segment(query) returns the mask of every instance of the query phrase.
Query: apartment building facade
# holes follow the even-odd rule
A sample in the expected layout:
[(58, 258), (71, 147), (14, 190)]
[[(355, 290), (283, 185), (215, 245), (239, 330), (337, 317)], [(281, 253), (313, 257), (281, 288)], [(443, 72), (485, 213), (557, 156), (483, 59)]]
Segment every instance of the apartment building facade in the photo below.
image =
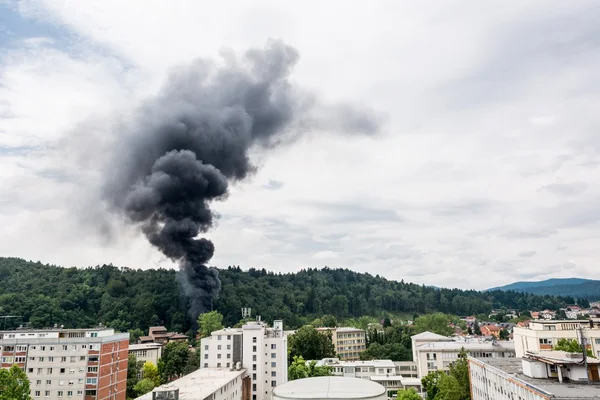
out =
[(479, 358), (515, 358), (515, 346), (513, 342), (509, 341), (486, 341), (479, 339), (454, 339), (434, 334), (430, 332), (425, 332), (412, 337), (413, 349), (413, 360), (417, 366), (418, 377), (421, 378), (425, 376), (430, 372), (438, 370), (444, 371), (448, 371), (450, 364), (454, 363), (458, 358), (461, 350), (464, 348), (468, 355)]
[(2, 368), (10, 368), (14, 363), (25, 371), (31, 383), (31, 395), (34, 399), (43, 398), (47, 400), (125, 400), (126, 391), (129, 333), (115, 333), (113, 329), (100, 327), (87, 329), (54, 329), (0, 331), (0, 359)]
[(528, 327), (516, 327), (513, 329), (516, 357), (523, 357), (529, 351), (536, 352), (551, 351), (558, 341), (562, 338), (579, 340), (579, 331), (580, 327), (586, 342), (587, 348), (592, 351), (593, 355), (600, 358), (600, 319), (594, 319), (590, 320), (563, 320), (559, 321), (555, 320), (545, 321), (546, 320), (530, 321)]
[(288, 336), (289, 332), (283, 331), (283, 321), (276, 319), (272, 328), (260, 321), (247, 323), (240, 328), (229, 328), (213, 332), (211, 336), (201, 339), (201, 368), (234, 368), (243, 367), (246, 371), (251, 380), (250, 390), (251, 394), (251, 400), (270, 400), (273, 388), (287, 381), (288, 354), (287, 350)]
[(316, 329), (322, 333), (331, 333), (333, 345), (337, 356), (340, 360), (347, 361), (355, 361), (360, 359), (360, 354), (366, 350), (366, 334), (365, 330), (351, 327), (339, 327), (335, 328), (324, 327)]

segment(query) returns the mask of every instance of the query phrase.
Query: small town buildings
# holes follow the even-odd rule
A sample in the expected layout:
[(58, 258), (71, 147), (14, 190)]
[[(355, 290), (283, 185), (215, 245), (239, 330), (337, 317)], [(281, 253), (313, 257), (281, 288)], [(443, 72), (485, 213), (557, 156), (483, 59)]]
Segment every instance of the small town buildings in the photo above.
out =
[(341, 360), (347, 361), (360, 360), (360, 354), (366, 350), (366, 334), (365, 330), (351, 327), (336, 327), (338, 328), (321, 327), (316, 330), (323, 333), (330, 332), (332, 336), (332, 340), (337, 357)]
[[(468, 357), (472, 400), (513, 400), (517, 399), (532, 400), (575, 400), (596, 399), (600, 398), (600, 386), (586, 384), (588, 375), (584, 366), (581, 354), (551, 351), (543, 353), (527, 352), (523, 358), (506, 358), (480, 359), (473, 357)], [(588, 360), (591, 381), (598, 381), (597, 371), (600, 360), (593, 359)]]
[(197, 370), (167, 384), (162, 385), (150, 392), (137, 398), (137, 400), (169, 400), (173, 399), (198, 400), (250, 400), (250, 382), (245, 369), (222, 369), (207, 368)]
[(274, 321), (273, 327), (269, 327), (263, 322), (259, 320), (245, 324), (240, 328), (228, 328), (212, 332), (211, 336), (201, 339), (200, 351), (201, 355), (200, 365), (201, 369), (208, 368), (236, 368), (240, 366), (248, 371), (251, 384), (251, 400), (267, 400), (271, 398), (272, 389), (282, 383), (287, 382), (288, 364), (288, 355), (287, 346), (289, 332), (283, 331), (283, 321), (279, 320)]
[(513, 329), (516, 357), (523, 357), (527, 351), (536, 352), (551, 351), (560, 338), (580, 340), (578, 338), (580, 328), (587, 342), (587, 348), (592, 351), (595, 357), (600, 357), (600, 320), (596, 319), (592, 320), (564, 320), (560, 321), (552, 320), (548, 321), (544, 320), (530, 321), (528, 327), (520, 327), (518, 326)]
[(129, 344), (129, 354), (135, 355), (138, 362), (143, 364), (147, 361), (149, 361), (156, 365), (158, 364), (158, 360), (161, 358), (163, 346), (159, 343), (145, 343), (141, 344)]
[(0, 331), (0, 359), (2, 368), (10, 368), (14, 363), (24, 370), (30, 382), (31, 397), (36, 399), (41, 398), (48, 400), (125, 400), (128, 359), (129, 333), (117, 333), (112, 329), (101, 327), (82, 329), (65, 329), (57, 327), (46, 329), (24, 329)]
[(140, 336), (137, 342), (141, 344), (146, 343), (159, 343), (164, 345), (171, 341), (180, 342), (187, 342), (189, 338), (186, 335), (174, 332), (168, 332), (164, 326), (160, 326), (156, 327), (150, 327), (148, 336)]
[(413, 360), (416, 364), (419, 379), (431, 372), (437, 370), (448, 371), (450, 364), (456, 361), (460, 352), (463, 347), (470, 356), (485, 358), (511, 358), (515, 357), (515, 352), (514, 343), (509, 341), (489, 341), (476, 338), (454, 339), (429, 332), (425, 332), (412, 336), (413, 356)]
[(499, 337), (500, 331), (501, 330), (498, 326), (494, 325), (484, 325), (480, 327), (481, 333), (484, 336), (488, 336)]

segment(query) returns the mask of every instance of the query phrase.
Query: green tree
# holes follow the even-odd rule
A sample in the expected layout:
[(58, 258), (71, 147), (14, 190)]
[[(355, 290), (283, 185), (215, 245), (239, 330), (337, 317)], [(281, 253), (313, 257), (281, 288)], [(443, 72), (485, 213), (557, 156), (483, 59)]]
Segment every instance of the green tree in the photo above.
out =
[(290, 360), (295, 356), (301, 356), (306, 360), (319, 360), (328, 357), (332, 357), (336, 354), (333, 346), (331, 332), (319, 333), (311, 324), (298, 329), (295, 334), (291, 335), (288, 340), (288, 349)]
[(335, 328), (337, 325), (337, 320), (335, 316), (331, 315), (325, 315), (321, 317), (321, 322), (323, 327), (330, 327)]
[(459, 353), (457, 361), (456, 361), (449, 366), (449, 375), (454, 378), (455, 378), (459, 385), (458, 386), (460, 389), (460, 400), (470, 400), (470, 383), (468, 361), (468, 355), (465, 349), (463, 347)]
[(417, 318), (414, 323), (416, 333), (428, 331), (441, 335), (445, 336), (449, 336), (454, 333), (454, 329), (451, 327), (449, 325), (453, 318), (445, 314), (441, 313), (434, 313), (430, 314), (423, 315)]
[(435, 399), (439, 391), (439, 383), (442, 375), (446, 375), (444, 373), (438, 370), (429, 372), (426, 376), (421, 379), (422, 386), (427, 396), (427, 399)]
[(200, 338), (208, 337), (213, 332), (224, 328), (223, 323), (223, 315), (217, 311), (213, 311), (201, 314), (197, 319), (198, 329), (198, 334)]
[(134, 390), (136, 392), (136, 396), (140, 396), (147, 393), (151, 391), (155, 388), (155, 384), (153, 380), (145, 378), (143, 379), (142, 379), (135, 385)]
[(137, 397), (137, 393), (136, 393), (134, 388), (138, 381), (138, 374), (140, 371), (140, 362), (137, 361), (135, 354), (129, 354), (128, 358), (127, 381), (127, 391), (126, 393), (128, 398), (133, 398)]
[(130, 344), (138, 343), (137, 342), (139, 338), (139, 337), (144, 335), (144, 331), (138, 328), (134, 329), (131, 329), (129, 330), (130, 338), (129, 340)]
[[(553, 350), (563, 351), (573, 353), (582, 353), (582, 347), (580, 343), (575, 339), (571, 339), (561, 338), (553, 348)], [(591, 350), (586, 348), (586, 353), (588, 357), (595, 358)]]
[(463, 389), (457, 379), (453, 376), (442, 373), (440, 376), (438, 384), (438, 391), (434, 399), (435, 400), (470, 400), (470, 395), (467, 397), (463, 397), (464, 393)]
[(165, 383), (177, 378), (183, 375), (189, 356), (188, 344), (181, 342), (169, 342), (164, 348), (162, 358), (161, 356), (162, 366), (162, 370), (160, 367), (159, 369), (161, 381)]
[(318, 366), (315, 360), (313, 360), (307, 363), (305, 359), (301, 356), (294, 356), (293, 360), (288, 369), (288, 379), (290, 380), (301, 379), (310, 377), (323, 376), (330, 376), (332, 373), (332, 367), (328, 366)]
[(30, 391), (30, 383), (24, 371), (22, 370), (15, 364), (9, 369), (0, 369), (0, 400), (31, 400)]
[(422, 398), (413, 387), (408, 389), (406, 389), (398, 390), (397, 393), (396, 400), (422, 400)]
[(481, 336), (482, 334), (479, 323), (476, 320), (473, 325), (473, 331), (474, 335)]
[(394, 361), (409, 361), (412, 357), (411, 351), (401, 343), (386, 343), (382, 345), (376, 342), (370, 344), (366, 350), (360, 354), (360, 360), (388, 359)]
[(155, 365), (150, 361), (146, 361), (143, 366), (142, 373), (142, 375), (143, 379), (147, 379), (151, 380), (154, 384), (156, 386), (160, 386), (161, 382), (157, 366)]
[(501, 329), (499, 333), (499, 339), (504, 340), (508, 340), (510, 335), (507, 329)]

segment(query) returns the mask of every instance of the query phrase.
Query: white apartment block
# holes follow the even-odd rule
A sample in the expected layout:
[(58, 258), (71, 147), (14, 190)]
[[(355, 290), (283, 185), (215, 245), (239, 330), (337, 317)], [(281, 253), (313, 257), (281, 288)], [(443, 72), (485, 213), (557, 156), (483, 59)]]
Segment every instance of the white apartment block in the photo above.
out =
[(59, 328), (36, 330), (23, 329), (10, 331), (0, 331), (0, 359), (2, 368), (10, 368), (14, 363), (25, 371), (30, 382), (31, 395), (34, 399), (55, 400), (106, 400), (124, 400), (126, 396), (126, 386), (129, 333), (115, 333), (113, 329), (100, 327), (87, 329), (63, 329)]
[(421, 378), (425, 376), (430, 372), (438, 370), (448, 371), (450, 364), (454, 363), (458, 358), (460, 352), (463, 347), (469, 356), (480, 358), (515, 358), (515, 346), (513, 342), (507, 341), (485, 341), (478, 339), (454, 339), (434, 334), (430, 332), (424, 332), (412, 337), (413, 355), (413, 360), (417, 366), (418, 377)]
[[(484, 360), (468, 357), (472, 400), (582, 400), (586, 399), (595, 400), (600, 398), (600, 386), (594, 384), (586, 385), (588, 377), (582, 358), (582, 354), (549, 351), (537, 353), (527, 352), (523, 358), (502, 359), (500, 358)], [(589, 376), (592, 381), (599, 381), (598, 368), (599, 360), (590, 358), (588, 362), (591, 372)]]
[(287, 382), (288, 362), (287, 345), (289, 332), (283, 331), (283, 321), (276, 319), (272, 328), (260, 321), (248, 323), (241, 328), (229, 328), (213, 332), (210, 337), (202, 338), (201, 343), (201, 368), (232, 368), (239, 364), (247, 370), (248, 375), (251, 379), (251, 400), (270, 400), (273, 388), (282, 383)]
[(560, 338), (573, 339), (578, 339), (578, 329), (581, 327), (583, 331), (583, 335), (586, 340), (587, 348), (591, 350), (595, 357), (600, 358), (600, 320), (594, 319), (595, 320), (555, 321), (530, 321), (528, 327), (513, 327), (513, 334), (516, 356), (523, 357), (527, 351), (538, 352), (551, 351)]
[(332, 336), (332, 340), (337, 357), (341, 360), (347, 361), (360, 360), (360, 354), (366, 350), (366, 334), (365, 330), (351, 327), (339, 327), (335, 328), (321, 327), (316, 330), (323, 333), (330, 332)]
[(248, 389), (246, 373), (244, 369), (236, 370), (205, 368), (193, 372), (167, 384), (162, 385), (150, 392), (137, 398), (136, 400), (170, 400), (174, 399), (197, 400), (248, 400)]
[(410, 388), (415, 388), (419, 393), (421, 390), (421, 384), (420, 379), (411, 376), (407, 377), (400, 374), (400, 366), (407, 366), (412, 367), (412, 362), (402, 362), (396, 363), (390, 360), (349, 361), (342, 361), (338, 358), (326, 358), (317, 362), (317, 365), (328, 366), (332, 368), (332, 375), (369, 380), (376, 382), (386, 388), (389, 397), (392, 397), (399, 389)]

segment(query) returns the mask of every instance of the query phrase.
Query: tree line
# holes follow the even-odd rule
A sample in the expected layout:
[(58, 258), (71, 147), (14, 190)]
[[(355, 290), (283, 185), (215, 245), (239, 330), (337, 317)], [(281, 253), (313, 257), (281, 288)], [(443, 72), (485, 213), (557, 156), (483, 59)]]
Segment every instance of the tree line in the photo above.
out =
[[(255, 269), (243, 270), (238, 266), (219, 270), (223, 288), (215, 303), (215, 309), (224, 315), (223, 325), (232, 326), (241, 320), (241, 307), (251, 307), (254, 315), (261, 315), (264, 320), (284, 319), (286, 327), (293, 329), (312, 322), (315, 318), (328, 314), (340, 320), (358, 319), (363, 316), (380, 317), (384, 314), (413, 316), (437, 311), (457, 315), (469, 315), (488, 312), (494, 308), (507, 308), (520, 310), (557, 309), (576, 302), (575, 298), (533, 295), (525, 293), (495, 291), (479, 292), (474, 290), (442, 289), (404, 282), (391, 281), (376, 275), (326, 267), (322, 269), (309, 268), (295, 273), (276, 273)], [(187, 315), (188, 303), (176, 280), (177, 270), (155, 269), (142, 270), (105, 265), (83, 268), (64, 268), (16, 258), (0, 258), (0, 315), (16, 315), (21, 317), (0, 322), (10, 329), (24, 323), (32, 327), (47, 327), (57, 324), (70, 328), (95, 326), (100, 322), (119, 331), (138, 330), (147, 331), (149, 326), (162, 325), (173, 331), (191, 334), (192, 322)]]

